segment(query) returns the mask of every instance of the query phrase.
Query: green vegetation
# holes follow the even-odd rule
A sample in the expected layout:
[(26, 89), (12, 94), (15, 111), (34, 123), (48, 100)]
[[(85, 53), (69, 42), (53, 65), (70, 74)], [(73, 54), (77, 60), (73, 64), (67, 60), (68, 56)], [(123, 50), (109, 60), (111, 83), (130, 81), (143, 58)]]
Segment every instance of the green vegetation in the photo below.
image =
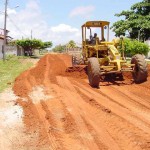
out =
[(1, 59), (0, 62), (0, 92), (1, 92), (12, 84), (17, 76), (22, 72), (27, 69), (33, 65), (31, 62), (21, 63), (21, 60), (25, 59), (27, 57), (8, 56), (10, 57), (7, 57), (6, 61), (4, 63)]
[(75, 41), (71, 40), (70, 40), (66, 46), (68, 48), (76, 48), (77, 47)]
[(57, 45), (51, 50), (54, 52), (56, 52), (61, 53), (65, 51), (66, 45), (63, 45), (59, 44), (61, 45)]
[(129, 37), (133, 39), (141, 39), (139, 40), (144, 41), (148, 39), (150, 35), (150, 0), (144, 0), (141, 2), (139, 2), (133, 5), (132, 5), (130, 10), (126, 11), (123, 10), (121, 13), (115, 15), (118, 17), (122, 16), (126, 18), (123, 21), (123, 19), (116, 22), (115, 22), (111, 28), (112, 28), (116, 35), (116, 36), (120, 36), (123, 35), (124, 37), (127, 32), (129, 33)]
[(20, 39), (22, 40), (17, 40), (10, 43), (14, 45), (21, 46), (24, 50), (24, 54), (27, 55), (32, 56), (33, 54), (33, 50), (38, 49), (41, 53), (41, 51), (46, 49), (52, 47), (52, 42), (50, 41), (44, 42), (38, 39)]
[(75, 41), (71, 40), (65, 45), (61, 45), (61, 44), (55, 46), (52, 50), (54, 52), (63, 53), (64, 52), (66, 48), (76, 48), (77, 47)]
[[(128, 38), (125, 38), (124, 41), (125, 54), (128, 56), (132, 56), (136, 54), (142, 54), (147, 55), (150, 49), (148, 45), (144, 43), (140, 42), (136, 40), (132, 40)], [(120, 42), (120, 46), (121, 48), (121, 44)]]

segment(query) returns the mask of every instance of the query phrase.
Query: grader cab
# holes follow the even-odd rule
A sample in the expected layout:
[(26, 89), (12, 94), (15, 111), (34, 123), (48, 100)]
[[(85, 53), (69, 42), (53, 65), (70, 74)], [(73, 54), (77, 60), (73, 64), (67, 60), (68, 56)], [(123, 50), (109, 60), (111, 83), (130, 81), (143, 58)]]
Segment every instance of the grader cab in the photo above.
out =
[[(82, 25), (82, 61), (77, 61), (74, 57), (73, 60), (73, 64), (81, 62), (88, 65), (88, 74), (89, 82), (92, 87), (99, 87), (99, 85), (100, 77), (109, 74), (122, 75), (122, 72), (132, 72), (135, 82), (138, 83), (145, 81), (147, 78), (147, 64), (144, 58), (141, 54), (137, 54), (131, 58), (131, 63), (127, 63), (127, 62), (124, 55), (124, 49), (125, 51), (123, 38), (117, 39), (115, 39), (110, 42), (109, 41), (109, 22), (105, 21), (89, 21)], [(122, 51), (119, 50), (119, 46), (121, 42), (122, 47)]]

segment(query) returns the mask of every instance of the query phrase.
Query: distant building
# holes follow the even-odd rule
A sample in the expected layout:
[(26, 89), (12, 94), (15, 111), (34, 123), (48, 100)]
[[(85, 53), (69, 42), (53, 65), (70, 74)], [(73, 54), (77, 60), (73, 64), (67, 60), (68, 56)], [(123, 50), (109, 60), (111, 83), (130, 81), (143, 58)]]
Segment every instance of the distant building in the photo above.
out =
[(0, 59), (4, 58), (3, 57), (2, 48), (4, 40), (4, 36), (0, 35)]
[[(3, 58), (3, 54), (2, 49), (4, 41), (4, 29), (1, 29), (0, 27), (0, 59), (2, 59)], [(9, 36), (6, 36), (7, 39), (5, 40), (7, 40), (6, 43), (9, 43), (7, 42), (13, 39)], [(9, 31), (7, 29), (7, 34), (5, 35), (7, 35)]]

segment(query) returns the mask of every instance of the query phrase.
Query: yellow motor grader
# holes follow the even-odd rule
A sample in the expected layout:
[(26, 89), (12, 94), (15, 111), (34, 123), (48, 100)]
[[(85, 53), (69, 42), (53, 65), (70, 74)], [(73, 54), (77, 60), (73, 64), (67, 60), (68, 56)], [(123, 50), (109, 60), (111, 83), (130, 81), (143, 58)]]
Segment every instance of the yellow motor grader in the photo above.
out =
[[(106, 21), (89, 21), (82, 25), (82, 62), (80, 59), (80, 61), (73, 57), (73, 64), (87, 64), (89, 82), (92, 87), (99, 87), (99, 85), (100, 77), (108, 74), (112, 74), (121, 75), (123, 71), (124, 73), (125, 71), (129, 72), (133, 72), (132, 73), (135, 83), (140, 83), (147, 80), (148, 71), (147, 70), (147, 64), (143, 56), (144, 55), (138, 54), (134, 55), (131, 60), (131, 63), (127, 63), (126, 58), (125, 60), (124, 52), (125, 48), (124, 47), (123, 38), (117, 39), (115, 39), (110, 42), (109, 41), (109, 25), (110, 23)], [(119, 50), (119, 45), (121, 41), (122, 45), (122, 51)], [(94, 34), (93, 36), (93, 32), (95, 32)]]

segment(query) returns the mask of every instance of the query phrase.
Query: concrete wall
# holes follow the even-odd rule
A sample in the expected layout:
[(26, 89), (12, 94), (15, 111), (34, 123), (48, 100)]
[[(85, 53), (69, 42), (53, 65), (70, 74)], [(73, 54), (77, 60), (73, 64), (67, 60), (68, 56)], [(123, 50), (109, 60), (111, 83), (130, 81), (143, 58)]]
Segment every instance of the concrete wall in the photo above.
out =
[(24, 55), (24, 51), (23, 48), (19, 47), (17, 47), (17, 56), (23, 56)]
[[(144, 42), (147, 43), (149, 46), (150, 48), (150, 38), (146, 41)], [(147, 56), (147, 58), (150, 58), (150, 51)]]
[(0, 59), (4, 58), (3, 57), (2, 49), (3, 41), (4, 40), (0, 39)]
[(17, 47), (15, 46), (6, 46), (6, 55), (17, 55)]
[(78, 58), (82, 57), (81, 56), (82, 48), (66, 48), (65, 51), (67, 53), (70, 55), (76, 56)]
[[(10, 55), (23, 56), (24, 54), (24, 52), (22, 48), (21, 47), (13, 46), (6, 46), (6, 55)], [(2, 48), (3, 43), (0, 39), (0, 59), (4, 58), (3, 57)]]

